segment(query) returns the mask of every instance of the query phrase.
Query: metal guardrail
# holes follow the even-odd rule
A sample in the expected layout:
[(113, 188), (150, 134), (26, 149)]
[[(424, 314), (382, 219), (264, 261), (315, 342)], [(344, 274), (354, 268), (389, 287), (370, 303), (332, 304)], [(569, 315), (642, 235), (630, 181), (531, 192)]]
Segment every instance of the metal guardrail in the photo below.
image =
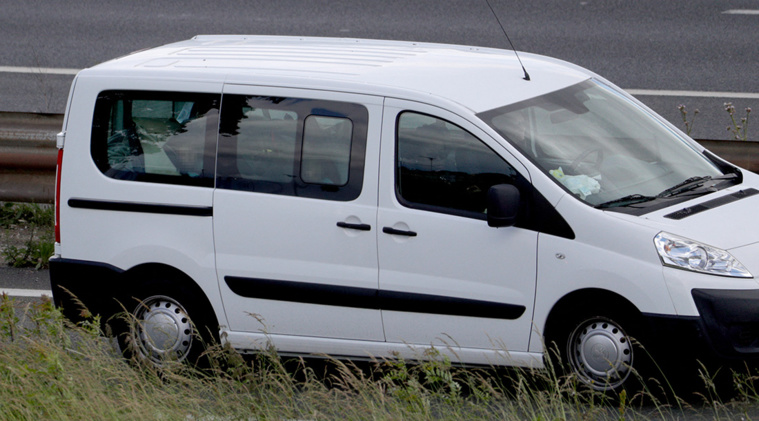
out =
[(0, 112), (0, 201), (52, 203), (54, 199), (55, 187), (55, 173), (57, 160), (56, 137), (62, 126), (63, 116), (58, 114), (44, 114)]
[[(0, 201), (21, 202), (53, 203), (55, 191), (55, 175), (57, 159), (56, 134), (61, 131), (63, 116), (59, 114), (45, 114), (0, 112)], [(752, 172), (759, 172), (759, 142), (711, 140), (696, 140), (703, 146), (724, 159)]]

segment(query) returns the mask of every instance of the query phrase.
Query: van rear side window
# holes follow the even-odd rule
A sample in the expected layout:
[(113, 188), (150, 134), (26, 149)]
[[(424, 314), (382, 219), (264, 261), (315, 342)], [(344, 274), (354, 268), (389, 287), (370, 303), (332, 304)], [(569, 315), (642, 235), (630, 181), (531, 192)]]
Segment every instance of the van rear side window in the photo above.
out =
[(344, 201), (355, 200), (361, 192), (367, 133), (368, 115), (366, 108), (358, 104), (306, 99), (233, 95), (224, 95), (221, 119), (216, 188)]
[(129, 91), (107, 91), (100, 94), (96, 104), (93, 124), (91, 150), (93, 159), (100, 170), (108, 177), (124, 180), (213, 187), (219, 103), (220, 95), (193, 93)]

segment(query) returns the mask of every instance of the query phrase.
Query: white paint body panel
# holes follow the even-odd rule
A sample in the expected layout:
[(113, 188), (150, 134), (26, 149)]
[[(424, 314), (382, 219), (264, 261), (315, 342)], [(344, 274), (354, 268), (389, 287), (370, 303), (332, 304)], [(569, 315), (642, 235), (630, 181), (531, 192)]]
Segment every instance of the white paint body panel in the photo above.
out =
[[(461, 127), (499, 151), (503, 149), (474, 125), (453, 113), (425, 104), (388, 99), (385, 106), (380, 176), (378, 231), (385, 227), (415, 231), (417, 236), (411, 238), (378, 232), (380, 289), (420, 294), (428, 294), (511, 304), (525, 307), (525, 312), (516, 320), (462, 316), (427, 314), (382, 310), (387, 341), (406, 344), (444, 346), (453, 344), (467, 348), (499, 348), (516, 351), (526, 351), (529, 341), (536, 275), (536, 250), (538, 233), (514, 227), (498, 229), (489, 227), (485, 221), (407, 208), (399, 203), (395, 191), (395, 124), (399, 112), (408, 111), (437, 116)], [(529, 175), (520, 163), (510, 163), (529, 180)]]
[(90, 152), (90, 140), (95, 102), (98, 94), (105, 90), (167, 90), (214, 93), (220, 92), (222, 84), (202, 81), (167, 81), (148, 78), (95, 77), (73, 82), (77, 89), (72, 91), (65, 127), (66, 136), (61, 177), (61, 242), (57, 247), (62, 257), (68, 259), (107, 263), (122, 270), (127, 270), (146, 263), (158, 263), (177, 268), (193, 279), (204, 289), (220, 323), (225, 324), (223, 308), (216, 284), (212, 219), (187, 216), (102, 211), (72, 208), (64, 204), (71, 198), (111, 201), (206, 207), (212, 207), (213, 191), (206, 188), (126, 181), (109, 178), (102, 174), (93, 161)]
[[(377, 159), (367, 159), (364, 169), (364, 186), (358, 198), (348, 202), (216, 189), (214, 196), (214, 228), (218, 277), (230, 329), (237, 331), (381, 341), (385, 339), (379, 310), (280, 301), (242, 297), (231, 291), (225, 281), (225, 276), (304, 282), (322, 285), (361, 288), (376, 290), (378, 285), (377, 270), (376, 231), (359, 231), (337, 227), (338, 222), (364, 223), (373, 226), (376, 220)], [(366, 157), (375, 157), (379, 151), (379, 132), (382, 98), (321, 92), (317, 95), (309, 91), (255, 86), (227, 85), (224, 94), (306, 98), (357, 103), (367, 108), (369, 119)]]

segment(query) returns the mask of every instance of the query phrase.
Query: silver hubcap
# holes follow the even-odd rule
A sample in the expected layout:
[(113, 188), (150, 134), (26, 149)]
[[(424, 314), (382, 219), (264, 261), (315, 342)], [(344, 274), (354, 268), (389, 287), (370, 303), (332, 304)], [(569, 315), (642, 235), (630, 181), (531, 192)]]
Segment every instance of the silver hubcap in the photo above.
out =
[(143, 356), (160, 365), (163, 361), (170, 360), (181, 361), (187, 357), (193, 340), (193, 328), (185, 310), (177, 301), (165, 296), (153, 296), (146, 299), (134, 309), (135, 323), (131, 332), (138, 350)]
[(630, 374), (633, 361), (633, 350), (629, 338), (619, 325), (607, 318), (592, 318), (580, 324), (570, 335), (568, 343), (568, 354), (571, 366), (580, 379), (594, 389), (599, 390), (606, 390), (613, 389), (623, 384)]

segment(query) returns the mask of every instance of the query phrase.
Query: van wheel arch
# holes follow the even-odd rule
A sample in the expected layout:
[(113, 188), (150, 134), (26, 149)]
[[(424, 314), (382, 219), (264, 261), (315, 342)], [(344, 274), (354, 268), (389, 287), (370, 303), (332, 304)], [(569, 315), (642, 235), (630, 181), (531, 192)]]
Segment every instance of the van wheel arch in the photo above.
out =
[(567, 317), (573, 314), (576, 310), (578, 303), (598, 303), (598, 306), (592, 306), (598, 308), (615, 308), (628, 313), (632, 316), (639, 318), (641, 314), (637, 307), (624, 297), (616, 293), (607, 290), (595, 288), (588, 288), (568, 293), (555, 303), (548, 316), (544, 328), (544, 337), (548, 337), (552, 334), (554, 329), (559, 328), (565, 321)]
[[(177, 326), (177, 336), (170, 340), (180, 342), (187, 340), (187, 346), (179, 345), (175, 351), (177, 359), (200, 365), (206, 365), (205, 350), (210, 345), (219, 342), (218, 321), (214, 309), (205, 293), (193, 279), (183, 272), (171, 266), (160, 264), (144, 264), (125, 271), (123, 282), (130, 286), (121, 295), (121, 311), (110, 322), (125, 357), (160, 366), (164, 356), (152, 355), (161, 349), (146, 350), (152, 346), (147, 331), (143, 326), (154, 319), (169, 323), (172, 327)], [(164, 311), (163, 315), (150, 316), (152, 308)]]
[[(559, 373), (573, 375), (592, 389), (605, 392), (614, 392), (624, 389), (636, 390), (642, 388), (639, 379), (646, 379), (651, 367), (651, 362), (647, 351), (641, 347), (646, 341), (641, 312), (628, 300), (616, 293), (601, 289), (585, 289), (572, 292), (561, 298), (554, 306), (549, 314), (544, 328), (545, 356), (547, 365)], [(600, 370), (587, 363), (593, 357), (590, 345), (578, 345), (583, 341), (594, 336), (603, 344), (608, 346), (607, 351), (614, 350), (606, 360), (613, 359), (612, 363), (620, 369), (615, 369), (610, 380), (601, 380)], [(600, 362), (596, 358), (596, 366)]]
[[(129, 287), (133, 291), (135, 285), (144, 284), (146, 279), (158, 277), (191, 290), (197, 297), (201, 298), (210, 310), (212, 306), (206, 294), (196, 281), (184, 272), (172, 266), (156, 263), (147, 263), (131, 268), (123, 274), (129, 282), (136, 282)], [(127, 293), (127, 299), (131, 298)]]

